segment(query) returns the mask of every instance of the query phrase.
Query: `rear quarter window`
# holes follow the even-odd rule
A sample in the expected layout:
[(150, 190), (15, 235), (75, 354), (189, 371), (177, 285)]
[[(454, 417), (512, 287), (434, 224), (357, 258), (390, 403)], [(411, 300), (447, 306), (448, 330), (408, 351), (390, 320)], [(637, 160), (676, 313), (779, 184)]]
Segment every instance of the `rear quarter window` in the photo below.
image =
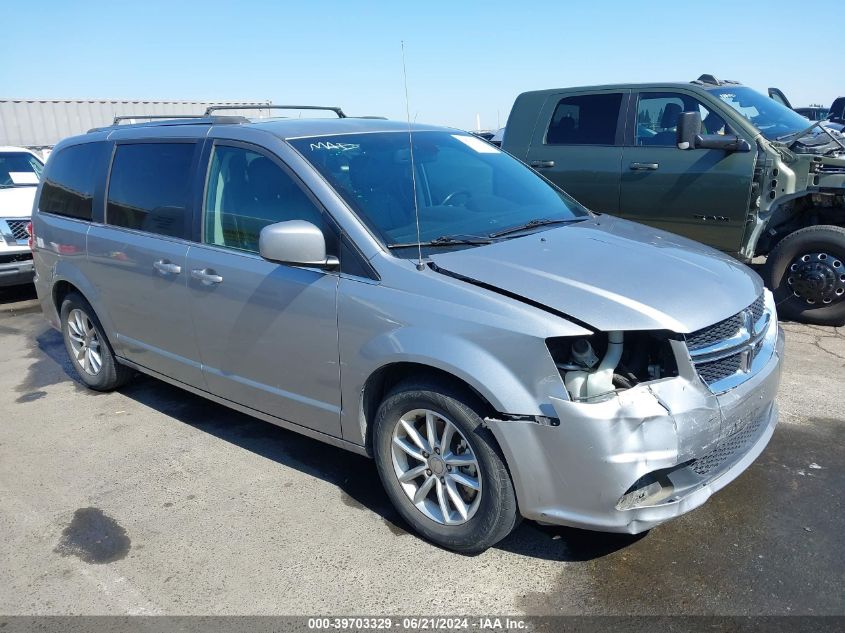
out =
[(95, 187), (99, 177), (106, 168), (109, 152), (107, 143), (96, 142), (65, 147), (51, 156), (45, 175), (38, 206), (38, 211), (85, 220), (91, 220)]

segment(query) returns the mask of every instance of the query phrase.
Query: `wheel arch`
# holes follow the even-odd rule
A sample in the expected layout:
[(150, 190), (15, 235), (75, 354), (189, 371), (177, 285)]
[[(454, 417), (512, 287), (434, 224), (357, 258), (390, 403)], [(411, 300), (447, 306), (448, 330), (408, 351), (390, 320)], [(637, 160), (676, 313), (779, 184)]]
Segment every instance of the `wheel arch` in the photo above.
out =
[(361, 392), (359, 411), (363, 428), (362, 432), (368, 454), (372, 454), (373, 426), (378, 408), (385, 397), (395, 386), (411, 378), (419, 381), (442, 385), (465, 393), (474, 403), (483, 417), (496, 414), (498, 410), (483, 393), (477, 388), (456, 374), (426, 363), (414, 361), (393, 361), (380, 367), (370, 374), (365, 383)]
[(803, 229), (814, 226), (836, 226), (845, 229), (845, 209), (834, 206), (818, 206), (813, 199), (813, 195), (820, 192), (803, 190), (780, 198), (769, 210), (765, 219), (758, 223), (749, 236), (749, 242), (746, 246), (752, 257), (766, 255), (772, 252), (782, 240)]
[(61, 307), (65, 297), (71, 292), (75, 292), (88, 302), (102, 326), (108, 343), (115, 352), (119, 354), (117, 349), (113, 326), (107, 311), (103, 310), (98, 300), (100, 295), (96, 288), (85, 279), (75, 268), (58, 266), (50, 287), (51, 299), (60, 322), (61, 316)]

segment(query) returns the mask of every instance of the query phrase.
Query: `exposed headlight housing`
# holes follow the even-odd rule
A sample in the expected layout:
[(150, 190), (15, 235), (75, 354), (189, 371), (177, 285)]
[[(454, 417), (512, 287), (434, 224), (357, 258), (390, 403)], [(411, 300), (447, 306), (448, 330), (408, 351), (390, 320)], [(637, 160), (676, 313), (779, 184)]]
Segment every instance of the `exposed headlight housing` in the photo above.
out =
[(639, 383), (678, 375), (678, 367), (669, 341), (678, 336), (670, 332), (662, 331), (639, 331), (631, 332), (613, 331), (599, 333), (586, 337), (561, 337), (546, 339), (547, 346), (572, 400), (588, 402), (605, 399), (608, 395), (634, 386)]

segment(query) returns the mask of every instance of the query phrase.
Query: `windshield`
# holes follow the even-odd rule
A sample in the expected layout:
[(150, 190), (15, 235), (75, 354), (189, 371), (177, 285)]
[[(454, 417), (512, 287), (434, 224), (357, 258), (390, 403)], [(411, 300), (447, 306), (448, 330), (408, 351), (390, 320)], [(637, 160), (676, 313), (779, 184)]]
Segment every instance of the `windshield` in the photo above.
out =
[(22, 186), (37, 186), (43, 167), (42, 163), (29, 153), (23, 152), (0, 152), (0, 188), (6, 188)]
[(810, 125), (810, 121), (796, 112), (773, 100), (747, 87), (735, 86), (723, 86), (709, 90), (712, 94), (731, 107), (753, 124), (767, 139), (774, 140), (803, 131)]
[(414, 204), (415, 187), (419, 212), (419, 241), (424, 243), (438, 240), (456, 243), (459, 239), (479, 242), (501, 232), (533, 222), (530, 228), (588, 217), (586, 210), (514, 158), (486, 142), (473, 136), (445, 131), (413, 132), (414, 179), (412, 175), (408, 132), (384, 132), (297, 139), (290, 142), (331, 184), (361, 218), (397, 255), (404, 256), (400, 245), (416, 245), (418, 240)]

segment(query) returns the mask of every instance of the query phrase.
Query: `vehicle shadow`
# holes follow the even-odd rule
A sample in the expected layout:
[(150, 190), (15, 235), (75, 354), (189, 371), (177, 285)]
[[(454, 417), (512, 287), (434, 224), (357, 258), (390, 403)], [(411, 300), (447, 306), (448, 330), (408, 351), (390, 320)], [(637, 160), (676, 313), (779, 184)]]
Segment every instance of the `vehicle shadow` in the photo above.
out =
[(31, 307), (38, 309), (36, 290), (34, 284), (26, 284), (4, 287), (0, 287), (0, 309), (7, 310), (19, 308), (18, 312)]
[[(323, 443), (235, 411), (147, 376), (140, 376), (121, 391), (124, 395), (193, 427), (239, 447), (337, 486), (341, 493), (341, 500), (348, 506), (373, 512), (382, 518), (395, 535), (405, 535), (411, 530), (392, 505), (383, 489), (372, 460)], [(542, 526), (525, 520), (513, 533), (495, 547), (516, 554), (549, 560), (577, 562), (603, 557), (635, 542), (639, 538), (626, 535), (603, 534), (574, 529)]]
[[(334, 485), (340, 490), (342, 502), (348, 506), (377, 514), (396, 536), (406, 536), (412, 531), (392, 505), (382, 487), (373, 460), (318, 441), (230, 409), (151, 377), (140, 374), (120, 390), (121, 394), (143, 405), (231, 444)], [(637, 537), (597, 533), (574, 529), (541, 526), (531, 521), (524, 521), (515, 531), (495, 547), (515, 554), (548, 560), (576, 562), (600, 558), (634, 543)], [(36, 338), (44, 361), (52, 363), (51, 372), (64, 375), (75, 383), (79, 382), (68, 359), (59, 333), (50, 328)]]

